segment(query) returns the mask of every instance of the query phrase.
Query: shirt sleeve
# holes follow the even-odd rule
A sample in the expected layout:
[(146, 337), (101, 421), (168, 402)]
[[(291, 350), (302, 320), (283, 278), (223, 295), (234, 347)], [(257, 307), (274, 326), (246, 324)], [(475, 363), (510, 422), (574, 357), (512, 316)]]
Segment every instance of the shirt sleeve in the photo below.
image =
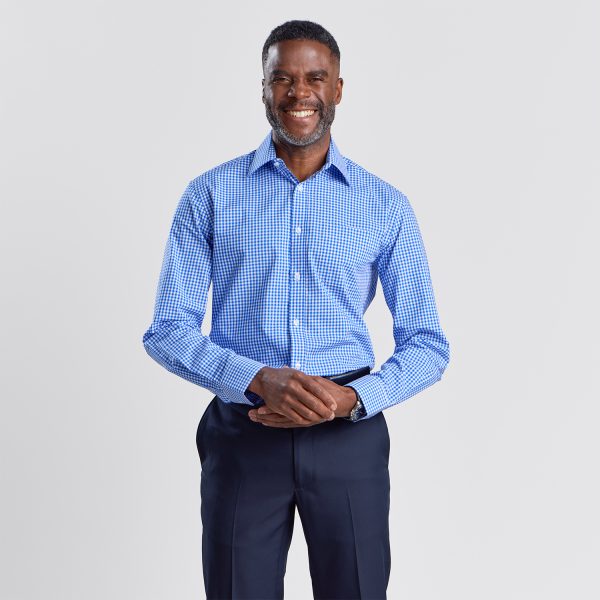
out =
[(366, 410), (363, 419), (369, 418), (382, 410), (399, 403), (425, 389), (441, 379), (450, 357), (449, 344), (440, 326), (425, 248), (414, 212), (407, 197), (397, 190), (390, 203), (389, 222), (377, 261), (377, 268), (385, 300), (393, 319), (394, 352), (382, 365), (380, 370), (352, 381), (350, 385), (357, 391)]
[(202, 334), (201, 329), (205, 313), (207, 296), (212, 276), (212, 233), (213, 225), (210, 191), (193, 179), (184, 191), (176, 208), (167, 240), (157, 289), (153, 321), (141, 339), (148, 355), (169, 371), (212, 392), (226, 402), (233, 402), (255, 405), (246, 389), (257, 372), (265, 365), (214, 343), (208, 336)]

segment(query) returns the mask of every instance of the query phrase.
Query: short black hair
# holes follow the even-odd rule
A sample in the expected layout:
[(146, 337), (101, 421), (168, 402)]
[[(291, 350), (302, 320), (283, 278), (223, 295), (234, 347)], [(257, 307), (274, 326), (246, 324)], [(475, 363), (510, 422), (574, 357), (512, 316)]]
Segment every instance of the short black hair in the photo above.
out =
[(327, 46), (336, 59), (339, 65), (340, 59), (340, 51), (337, 43), (333, 36), (323, 27), (315, 22), (304, 20), (290, 20), (280, 25), (273, 29), (264, 44), (262, 52), (262, 60), (263, 70), (265, 64), (270, 46), (280, 41), (304, 39), (317, 41)]

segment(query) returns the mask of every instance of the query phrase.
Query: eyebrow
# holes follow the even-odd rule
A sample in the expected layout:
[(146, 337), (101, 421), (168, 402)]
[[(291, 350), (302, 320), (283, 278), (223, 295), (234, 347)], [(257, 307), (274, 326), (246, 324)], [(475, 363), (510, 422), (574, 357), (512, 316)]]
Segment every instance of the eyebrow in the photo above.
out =
[[(327, 77), (329, 75), (328, 74), (327, 70), (323, 69), (317, 69), (319, 70), (315, 70), (308, 72), (307, 76), (318, 76), (318, 75)], [(273, 75), (289, 75), (289, 73), (283, 69), (273, 69), (272, 74)]]

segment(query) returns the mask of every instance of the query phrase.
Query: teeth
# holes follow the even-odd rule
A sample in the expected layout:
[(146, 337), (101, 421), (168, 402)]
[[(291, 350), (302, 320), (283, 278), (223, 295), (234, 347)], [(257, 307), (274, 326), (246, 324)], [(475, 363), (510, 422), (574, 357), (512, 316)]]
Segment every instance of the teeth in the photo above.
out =
[(301, 111), (288, 111), (289, 114), (295, 117), (306, 117), (311, 115), (316, 111), (314, 110), (305, 110)]

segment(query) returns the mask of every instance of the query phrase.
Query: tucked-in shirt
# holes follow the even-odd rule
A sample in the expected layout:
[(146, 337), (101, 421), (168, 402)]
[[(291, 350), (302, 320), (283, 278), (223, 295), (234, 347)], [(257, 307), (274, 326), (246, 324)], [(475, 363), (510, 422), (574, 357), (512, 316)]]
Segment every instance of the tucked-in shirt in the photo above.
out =
[[(449, 344), (440, 326), (425, 248), (412, 205), (402, 192), (341, 154), (331, 135), (324, 166), (301, 182), (276, 154), (271, 131), (257, 149), (212, 168), (189, 181), (175, 209), (167, 239), (157, 290), (153, 319), (142, 340), (147, 353), (165, 369), (217, 395), (225, 403), (256, 404), (247, 388), (260, 368), (289, 366), (310, 375), (328, 376), (367, 366), (374, 368), (375, 357), (364, 314), (375, 296), (378, 279), (393, 322), (394, 353), (377, 370), (350, 382), (367, 411), (359, 422), (403, 401), (440, 380), (449, 360)], [(210, 334), (201, 332), (210, 284), (212, 288), (212, 318)]]

